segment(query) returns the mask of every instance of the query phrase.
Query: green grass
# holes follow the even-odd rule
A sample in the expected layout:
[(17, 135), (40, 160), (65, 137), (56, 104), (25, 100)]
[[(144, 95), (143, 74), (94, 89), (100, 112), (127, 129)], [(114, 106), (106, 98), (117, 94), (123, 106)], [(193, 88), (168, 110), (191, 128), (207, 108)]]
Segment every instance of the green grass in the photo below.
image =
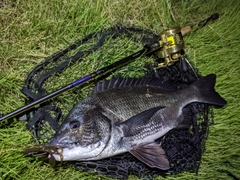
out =
[[(240, 67), (239, 63), (240, 33), (240, 0), (217, 0), (207, 1), (203, 0), (181, 1), (176, 0), (156, 1), (104, 0), (100, 1), (86, 0), (79, 1), (73, 0), (64, 1), (52, 0), (41, 0), (37, 1), (27, 0), (11, 0), (7, 1), (1, 0), (0, 5), (0, 110), (4, 113), (10, 112), (23, 105), (25, 100), (20, 90), (29, 71), (46, 57), (65, 47), (76, 39), (95, 31), (112, 26), (119, 22), (130, 24), (160, 32), (165, 28), (177, 25), (183, 26), (188, 25), (193, 25), (217, 11), (221, 15), (218, 20), (195, 32), (191, 32), (185, 39), (186, 45), (186, 51), (190, 59), (203, 75), (213, 73), (217, 74), (216, 90), (229, 102), (223, 109), (214, 109), (215, 117), (215, 124), (211, 127), (206, 145), (206, 151), (203, 156), (198, 175), (186, 172), (176, 175), (167, 176), (167, 179), (240, 179), (240, 115), (239, 91), (240, 85)], [(14, 122), (10, 127), (0, 129), (0, 179), (107, 179), (104, 177), (76, 170), (71, 168), (55, 171), (50, 165), (37, 161), (31, 161), (21, 154), (21, 149), (32, 144), (30, 134), (25, 127), (25, 122)], [(86, 66), (80, 74), (86, 74), (91, 72), (95, 69), (122, 57), (141, 48), (141, 45), (113, 46), (110, 41), (102, 51), (86, 59)], [(130, 66), (139, 68), (140, 60)], [(123, 69), (122, 71), (127, 76), (132, 74)], [(170, 11), (174, 14), (175, 22), (171, 16)], [(129, 179), (136, 179), (132, 175)], [(167, 2), (171, 5), (170, 9)]]

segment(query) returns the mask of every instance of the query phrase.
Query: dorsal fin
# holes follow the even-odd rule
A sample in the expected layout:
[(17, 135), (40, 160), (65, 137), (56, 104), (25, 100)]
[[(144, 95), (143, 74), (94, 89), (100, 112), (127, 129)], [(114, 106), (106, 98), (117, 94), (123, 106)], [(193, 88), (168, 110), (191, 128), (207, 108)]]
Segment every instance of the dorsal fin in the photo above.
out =
[(94, 89), (94, 93), (99, 93), (104, 91), (108, 89), (126, 88), (129, 87), (147, 87), (160, 88), (163, 90), (169, 91), (173, 91), (177, 89), (176, 88), (172, 81), (167, 81), (159, 78), (151, 77), (133, 78), (128, 78), (116, 77), (118, 78), (113, 78), (109, 80), (104, 79), (104, 80), (98, 82), (95, 87)]

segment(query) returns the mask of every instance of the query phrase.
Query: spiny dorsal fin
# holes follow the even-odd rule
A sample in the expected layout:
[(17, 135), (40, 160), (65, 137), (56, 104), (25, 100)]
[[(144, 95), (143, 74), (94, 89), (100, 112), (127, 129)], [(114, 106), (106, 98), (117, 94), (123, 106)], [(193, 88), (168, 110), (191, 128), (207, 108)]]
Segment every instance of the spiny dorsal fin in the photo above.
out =
[(103, 92), (104, 91), (108, 89), (126, 88), (129, 87), (151, 87), (160, 88), (163, 90), (169, 91), (173, 91), (177, 89), (176, 88), (173, 83), (174, 82), (164, 80), (159, 78), (151, 77), (133, 78), (125, 78), (120, 77), (116, 78), (113, 78), (109, 80), (104, 79), (104, 80), (98, 82), (95, 87), (94, 92), (95, 93)]

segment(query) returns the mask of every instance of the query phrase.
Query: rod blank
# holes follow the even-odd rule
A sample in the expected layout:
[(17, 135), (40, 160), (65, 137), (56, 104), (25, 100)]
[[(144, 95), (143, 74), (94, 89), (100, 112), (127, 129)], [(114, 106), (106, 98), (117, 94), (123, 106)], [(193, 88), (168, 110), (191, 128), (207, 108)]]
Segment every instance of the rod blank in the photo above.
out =
[(51, 99), (68, 90), (73, 88), (90, 80), (96, 78), (94, 77), (100, 76), (107, 72), (115, 70), (129, 63), (135, 59), (141, 56), (145, 53), (146, 53), (146, 49), (145, 48), (141, 50), (116, 62), (110, 65), (100, 69), (90, 74), (80, 78), (65, 86), (60, 89), (49, 94), (31, 103), (21, 107), (7, 114), (2, 117), (0, 117), (0, 122), (3, 120), (9, 119), (17, 116), (18, 115), (22, 114), (27, 111), (31, 109), (37, 105), (39, 105)]

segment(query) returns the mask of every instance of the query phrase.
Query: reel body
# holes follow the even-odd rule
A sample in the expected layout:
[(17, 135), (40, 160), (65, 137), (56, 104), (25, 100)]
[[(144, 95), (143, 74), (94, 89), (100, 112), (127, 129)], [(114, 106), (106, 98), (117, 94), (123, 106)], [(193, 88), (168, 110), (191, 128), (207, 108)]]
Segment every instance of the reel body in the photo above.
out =
[(174, 27), (176, 28), (167, 29), (160, 33), (160, 42), (159, 40), (160, 47), (162, 47), (158, 52), (158, 56), (160, 59), (164, 59), (164, 62), (159, 64), (158, 63), (158, 68), (164, 67), (169, 65), (173, 65), (176, 61), (178, 61), (180, 57), (182, 54), (184, 46), (184, 42), (180, 27)]

